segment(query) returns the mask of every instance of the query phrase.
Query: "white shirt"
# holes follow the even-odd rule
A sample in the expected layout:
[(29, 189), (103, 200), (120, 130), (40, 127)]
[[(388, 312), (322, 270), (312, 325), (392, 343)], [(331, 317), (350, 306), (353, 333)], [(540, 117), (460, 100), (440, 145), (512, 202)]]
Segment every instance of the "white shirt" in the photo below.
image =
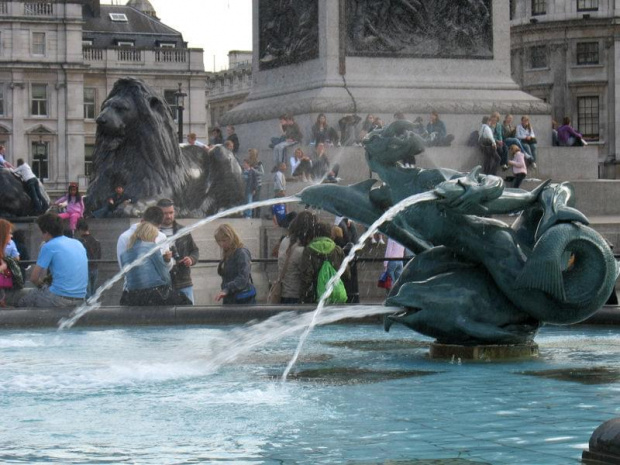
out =
[(527, 137), (536, 137), (532, 128), (531, 130), (525, 129), (521, 124), (517, 126), (516, 135), (517, 139), (524, 139)]
[[(117, 244), (117, 260), (121, 269), (122, 269), (121, 259), (120, 258), (122, 254), (128, 249), (128, 244), (130, 239), (132, 235), (138, 227), (139, 223), (137, 223), (132, 225), (129, 229), (120, 235)], [(154, 243), (158, 244), (165, 241), (167, 238), (165, 234), (159, 231)], [(172, 259), (166, 263), (168, 270), (172, 268), (174, 264), (174, 260)], [(163, 248), (161, 251), (162, 255), (170, 250), (167, 248)]]
[(15, 168), (14, 169), (13, 171), (18, 174), (22, 178), (23, 182), (29, 181), (31, 179), (36, 178), (36, 177), (30, 167), (27, 163), (23, 163), (23, 164)]
[(491, 143), (491, 145), (495, 144), (495, 141), (492, 129), (491, 128), (488, 124), (482, 124), (480, 129), (479, 132), (479, 143), (482, 143), (486, 141), (487, 143)]

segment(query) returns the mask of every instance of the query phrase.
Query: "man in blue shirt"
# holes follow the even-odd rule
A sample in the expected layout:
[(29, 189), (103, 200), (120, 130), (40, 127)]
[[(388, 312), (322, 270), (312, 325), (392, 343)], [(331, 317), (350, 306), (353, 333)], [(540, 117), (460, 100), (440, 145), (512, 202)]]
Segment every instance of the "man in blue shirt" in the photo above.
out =
[[(19, 300), (19, 307), (61, 307), (77, 305), (84, 301), (88, 282), (88, 264), (87, 253), (81, 242), (64, 236), (62, 220), (55, 213), (47, 213), (38, 217), (37, 222), (45, 243), (41, 249), (30, 279), (38, 288), (29, 292)], [(52, 277), (52, 284), (48, 287), (43, 282), (47, 271)]]

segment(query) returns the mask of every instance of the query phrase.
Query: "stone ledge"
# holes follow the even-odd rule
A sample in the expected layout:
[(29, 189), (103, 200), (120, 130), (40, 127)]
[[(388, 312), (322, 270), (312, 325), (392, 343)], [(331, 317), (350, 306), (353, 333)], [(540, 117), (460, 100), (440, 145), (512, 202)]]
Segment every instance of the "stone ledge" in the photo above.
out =
[[(101, 307), (86, 314), (76, 323), (77, 327), (123, 326), (200, 325), (221, 325), (244, 324), (254, 320), (264, 320), (282, 312), (313, 312), (316, 305), (272, 305), (260, 304), (256, 305), (225, 306), (217, 305), (162, 307), (134, 307), (112, 306)], [(0, 310), (0, 329), (35, 328), (57, 328), (60, 320), (69, 317), (74, 308), (8, 308)], [(604, 324), (614, 326), (620, 325), (620, 307), (604, 307), (593, 316), (580, 324)], [(494, 347), (525, 347), (523, 346), (481, 346), (463, 348), (473, 352), (477, 349), (477, 358), (469, 358), (450, 351), (451, 348), (462, 348), (463, 346), (444, 345), (447, 354), (444, 358), (451, 358), (453, 354), (466, 360), (486, 359), (486, 355), (490, 355)], [(383, 327), (383, 314), (356, 319), (343, 319), (334, 324), (374, 324)], [(368, 305), (374, 308), (378, 305)], [(597, 317), (601, 312), (601, 318)], [(486, 353), (480, 349), (486, 349)]]
[[(316, 309), (316, 305), (242, 305), (238, 306), (230, 305), (211, 306), (145, 307), (129, 307), (115, 306), (103, 307), (93, 310), (82, 317), (74, 326), (79, 327), (124, 326), (163, 326), (186, 325), (218, 325), (245, 324), (254, 320), (264, 320), (283, 312), (310, 312)], [(66, 308), (26, 308), (4, 309), (0, 310), (0, 329), (33, 328), (57, 328), (60, 320), (69, 317), (74, 309), (69, 307)], [(340, 320), (337, 324), (350, 323), (361, 323), (382, 325), (382, 315), (353, 319)]]

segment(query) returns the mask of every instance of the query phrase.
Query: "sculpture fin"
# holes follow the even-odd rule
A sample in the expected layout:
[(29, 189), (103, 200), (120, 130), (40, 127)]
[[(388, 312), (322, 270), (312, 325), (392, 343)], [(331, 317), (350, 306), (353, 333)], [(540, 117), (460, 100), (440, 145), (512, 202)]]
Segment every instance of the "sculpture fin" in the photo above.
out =
[(556, 259), (547, 257), (541, 258), (534, 256), (527, 261), (516, 281), (516, 288), (540, 290), (550, 295), (561, 302), (566, 302), (566, 298), (560, 261)]
[(361, 182), (348, 186), (349, 189), (355, 190), (362, 193), (368, 193), (371, 189), (378, 181), (379, 180), (373, 179), (368, 179)]
[(538, 240), (545, 232), (558, 223), (565, 222), (574, 222), (581, 223), (585, 225), (589, 225), (589, 221), (586, 216), (577, 209), (564, 205), (559, 205), (555, 204), (550, 207), (546, 207), (543, 216), (540, 221), (535, 235), (535, 239)]
[(547, 186), (551, 183), (551, 179), (547, 179), (540, 184), (531, 191), (530, 194), (531, 195), (533, 200), (537, 199), (539, 196)]

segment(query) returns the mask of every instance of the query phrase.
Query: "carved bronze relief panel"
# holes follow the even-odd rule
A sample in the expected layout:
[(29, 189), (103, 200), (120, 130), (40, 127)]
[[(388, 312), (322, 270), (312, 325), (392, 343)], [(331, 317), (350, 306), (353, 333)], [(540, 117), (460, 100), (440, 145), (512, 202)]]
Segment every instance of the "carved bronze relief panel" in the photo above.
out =
[(346, 0), (346, 47), (348, 56), (452, 58), (485, 59), (493, 59), (493, 41), (492, 0)]
[(259, 69), (264, 70), (276, 68), (281, 66), (295, 64), (317, 58), (319, 54), (318, 11), (318, 0), (259, 0)]

